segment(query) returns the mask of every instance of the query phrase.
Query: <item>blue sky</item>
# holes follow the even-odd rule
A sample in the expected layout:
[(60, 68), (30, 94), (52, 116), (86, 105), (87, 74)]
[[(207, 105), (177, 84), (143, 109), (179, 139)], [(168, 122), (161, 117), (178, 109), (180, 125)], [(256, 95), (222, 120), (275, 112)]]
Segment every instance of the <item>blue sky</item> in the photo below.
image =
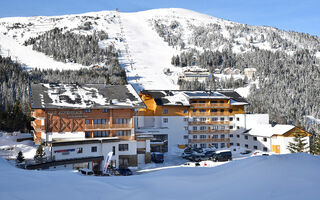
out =
[(120, 12), (132, 12), (146, 10), (156, 8), (166, 8), (173, 7), (189, 9), (221, 18), (252, 25), (266, 25), (275, 27), (286, 30), (292, 30), (300, 32), (304, 32), (320, 36), (320, 0), (157, 0), (159, 1), (151, 0), (0, 0), (0, 17), (23, 16), (54, 15), (71, 14), (105, 10), (113, 10), (118, 7)]

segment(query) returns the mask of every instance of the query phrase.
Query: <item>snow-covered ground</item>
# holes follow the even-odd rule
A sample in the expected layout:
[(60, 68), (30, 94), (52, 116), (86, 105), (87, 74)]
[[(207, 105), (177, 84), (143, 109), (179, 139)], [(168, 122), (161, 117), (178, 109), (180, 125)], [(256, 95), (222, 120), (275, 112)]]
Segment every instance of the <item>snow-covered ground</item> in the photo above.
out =
[(27, 159), (33, 159), (34, 156), (36, 152), (36, 147), (34, 146), (34, 142), (30, 140), (23, 141), (21, 142), (17, 142), (17, 138), (31, 137), (30, 136), (30, 134), (10, 133), (1, 133), (0, 131), (0, 157), (8, 159), (14, 159), (16, 158), (19, 151), (23, 151), (23, 156)]
[(279, 200), (314, 200), (318, 199), (318, 187), (320, 180), (320, 161), (319, 157), (306, 154), (292, 154), (288, 155), (258, 156), (246, 159), (238, 160), (215, 167), (210, 168), (188, 167), (179, 167), (128, 177), (106, 177), (84, 176), (71, 171), (29, 171), (18, 169), (10, 165), (4, 160), (0, 158), (0, 197), (5, 200), (20, 199), (29, 200), (44, 199), (48, 200), (55, 199), (110, 199), (114, 200), (121, 199), (217, 199), (223, 200), (226, 199)]

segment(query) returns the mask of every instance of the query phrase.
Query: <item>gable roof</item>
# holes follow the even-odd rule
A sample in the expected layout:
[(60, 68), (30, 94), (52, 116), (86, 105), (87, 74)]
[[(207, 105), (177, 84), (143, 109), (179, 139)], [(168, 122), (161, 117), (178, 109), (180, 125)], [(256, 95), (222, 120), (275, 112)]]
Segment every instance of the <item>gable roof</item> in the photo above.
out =
[(30, 96), (31, 108), (84, 108), (82, 109), (89, 108), (145, 108), (144, 103), (131, 85), (115, 85), (93, 84), (56, 84), (52, 83), (48, 84), (43, 84), (31, 84), (29, 90)]

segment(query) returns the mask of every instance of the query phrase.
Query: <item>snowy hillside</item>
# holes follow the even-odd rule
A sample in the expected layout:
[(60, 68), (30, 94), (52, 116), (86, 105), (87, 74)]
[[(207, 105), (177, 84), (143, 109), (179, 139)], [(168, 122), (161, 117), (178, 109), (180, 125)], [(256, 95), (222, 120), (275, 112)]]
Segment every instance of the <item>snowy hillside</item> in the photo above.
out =
[[(112, 11), (95, 12), (76, 15), (69, 15), (49, 17), (41, 16), (35, 17), (0, 18), (0, 54), (4, 56), (10, 56), (28, 68), (78, 69), (86, 66), (76, 63), (65, 63), (56, 60), (51, 56), (32, 50), (32, 46), (23, 46), (24, 42), (31, 38), (35, 38), (55, 28), (61, 28), (65, 32), (69, 31), (75, 34), (84, 35), (91, 35), (95, 32), (102, 31), (108, 33), (108, 38), (100, 41), (99, 48), (106, 48), (112, 44), (119, 53), (120, 62), (127, 72), (128, 82), (133, 84), (136, 89), (178, 89), (177, 80), (183, 68), (172, 66), (171, 57), (192, 48), (202, 51), (207, 50), (222, 50), (228, 48), (237, 53), (252, 51), (257, 48), (275, 51), (279, 50), (290, 54), (301, 49), (308, 49), (316, 56), (320, 56), (320, 38), (300, 33), (283, 31), (270, 27), (249, 26), (220, 19), (188, 10), (173, 9), (158, 9), (134, 13), (124, 13)], [(164, 75), (164, 70), (170, 68), (170, 75)], [(95, 63), (101, 65), (104, 63)]]
[(83, 176), (77, 173), (69, 171), (28, 171), (17, 169), (11, 166), (4, 160), (0, 158), (0, 198), (8, 200), (21, 199), (28, 200), (45, 199), (49, 200), (54, 199), (130, 199), (217, 199), (223, 200), (225, 199), (280, 200), (314, 200), (318, 198), (318, 187), (320, 179), (319, 171), (320, 161), (318, 157), (305, 154), (292, 154), (290, 155), (258, 156), (231, 162), (226, 164), (211, 168), (191, 167), (181, 167), (127, 177), (95, 177)]

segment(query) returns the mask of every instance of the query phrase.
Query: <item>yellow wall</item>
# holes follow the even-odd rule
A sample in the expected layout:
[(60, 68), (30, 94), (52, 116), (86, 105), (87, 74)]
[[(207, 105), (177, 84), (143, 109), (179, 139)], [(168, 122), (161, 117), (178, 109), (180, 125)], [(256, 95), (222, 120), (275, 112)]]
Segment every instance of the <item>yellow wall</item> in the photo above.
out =
[[(207, 115), (213, 116), (217, 115), (218, 116), (222, 115), (224, 116), (228, 115), (243, 114), (244, 112), (244, 105), (232, 106), (230, 105), (230, 101), (227, 99), (219, 99), (215, 100), (211, 99), (194, 99), (190, 100), (190, 103), (194, 102), (192, 101), (197, 101), (196, 105), (200, 101), (205, 101), (205, 104), (210, 105), (208, 109), (208, 106), (204, 106), (204, 108), (202, 108), (198, 106), (184, 106), (180, 105), (166, 106), (158, 106), (151, 95), (145, 94), (141, 94), (140, 92), (140, 97), (144, 102), (147, 108), (145, 109), (139, 109), (138, 114), (140, 116), (187, 116), (195, 114), (201, 116), (202, 114)], [(222, 108), (215, 108), (214, 105), (210, 104), (210, 101), (218, 101), (218, 105), (222, 103), (223, 100), (223, 104), (229, 104), (229, 106)], [(218, 109), (218, 112), (214, 113), (210, 112), (211, 109)], [(204, 113), (200, 113), (199, 109), (204, 109), (207, 111)], [(168, 113), (164, 114), (164, 109), (167, 109)], [(194, 109), (197, 109), (196, 113), (192, 113)], [(231, 114), (228, 109), (232, 109), (233, 111)], [(220, 112), (221, 109), (224, 109), (224, 112)], [(189, 111), (185, 113), (184, 110), (185, 110)]]

